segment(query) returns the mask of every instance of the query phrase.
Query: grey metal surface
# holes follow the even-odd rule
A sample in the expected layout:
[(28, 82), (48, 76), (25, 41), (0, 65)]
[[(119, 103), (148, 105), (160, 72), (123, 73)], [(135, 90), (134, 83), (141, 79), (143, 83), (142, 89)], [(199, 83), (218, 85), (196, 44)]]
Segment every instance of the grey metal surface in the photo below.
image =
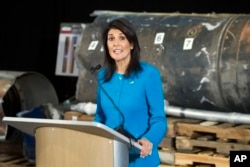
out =
[(125, 146), (125, 144), (120, 142), (116, 140), (113, 142), (114, 148), (113, 146), (114, 150), (114, 156), (113, 154), (114, 160), (114, 167), (128, 167), (129, 165), (129, 156), (128, 156), (129, 154), (128, 149), (129, 151), (128, 147), (129, 148), (127, 144)]
[(52, 84), (46, 77), (39, 73), (35, 72), (13, 71), (0, 71), (0, 140), (4, 140), (11, 136), (11, 133), (14, 133), (15, 129), (9, 127), (1, 121), (4, 116), (11, 116), (15, 117), (18, 112), (25, 110), (29, 110), (33, 108), (47, 103), (58, 104), (58, 99), (57, 94)]
[(219, 122), (227, 122), (237, 124), (250, 124), (250, 114), (246, 114), (237, 112), (223, 112), (207, 110), (196, 109), (188, 108), (182, 108), (174, 106), (168, 106), (167, 113), (168, 115), (173, 116), (186, 118), (190, 118), (195, 119), (212, 121)]
[(172, 105), (187, 108), (210, 110), (222, 112), (231, 112), (250, 113), (250, 105), (249, 101), (250, 95), (250, 64), (249, 60), (250, 48), (249, 32), (250, 26), (250, 15), (244, 14), (218, 14), (214, 13), (202, 14), (192, 13), (188, 14), (176, 13), (161, 13), (96, 11), (92, 13), (95, 19), (92, 23), (88, 24), (83, 32), (81, 43), (79, 47), (77, 55), (81, 70), (77, 86), (76, 97), (81, 101), (95, 101), (96, 80), (91, 75), (89, 71), (91, 67), (103, 63), (103, 53), (101, 37), (102, 28), (106, 23), (115, 18), (124, 17), (130, 20), (134, 24), (141, 45), (142, 59), (151, 63), (157, 66), (161, 73), (163, 82), (165, 99)]

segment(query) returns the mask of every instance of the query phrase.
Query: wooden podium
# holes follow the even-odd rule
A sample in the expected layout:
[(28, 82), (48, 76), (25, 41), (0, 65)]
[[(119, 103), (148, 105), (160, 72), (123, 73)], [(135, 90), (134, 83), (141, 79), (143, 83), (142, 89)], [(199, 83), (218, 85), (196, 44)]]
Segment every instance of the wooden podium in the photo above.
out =
[(35, 137), (36, 145), (36, 167), (70, 167), (68, 166), (79, 167), (128, 167), (128, 161), (129, 149), (133, 149), (132, 151), (139, 153), (141, 146), (123, 135), (108, 127), (100, 123), (85, 121), (62, 120), (58, 120), (34, 118), (3, 117), (3, 121), (12, 126), (22, 131)]

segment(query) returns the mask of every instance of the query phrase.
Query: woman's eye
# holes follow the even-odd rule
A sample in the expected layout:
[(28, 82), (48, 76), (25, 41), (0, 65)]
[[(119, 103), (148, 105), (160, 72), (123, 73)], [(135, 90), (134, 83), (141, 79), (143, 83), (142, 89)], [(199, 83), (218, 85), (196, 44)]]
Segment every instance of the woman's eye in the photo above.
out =
[(110, 41), (114, 40), (114, 37), (108, 37), (109, 42)]
[(126, 40), (126, 37), (122, 36), (121, 35), (120, 40)]

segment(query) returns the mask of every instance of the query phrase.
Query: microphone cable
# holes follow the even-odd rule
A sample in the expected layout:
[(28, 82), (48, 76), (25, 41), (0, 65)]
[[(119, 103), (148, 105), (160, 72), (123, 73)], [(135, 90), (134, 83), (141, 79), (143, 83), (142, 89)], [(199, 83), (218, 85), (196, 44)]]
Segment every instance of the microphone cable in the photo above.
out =
[[(119, 108), (111, 97), (103, 87), (99, 81), (96, 77), (94, 77), (98, 84), (100, 88), (108, 98), (122, 117), (122, 122), (120, 126), (114, 129), (118, 132), (129, 138), (130, 144), (129, 150), (130, 149), (132, 148), (132, 138), (135, 142), (137, 140), (128, 132), (123, 128), (124, 123), (125, 119), (123, 114)], [(101, 67), (101, 65), (99, 64), (94, 67), (91, 67), (90, 69), (92, 76), (95, 72), (95, 71), (99, 70)]]

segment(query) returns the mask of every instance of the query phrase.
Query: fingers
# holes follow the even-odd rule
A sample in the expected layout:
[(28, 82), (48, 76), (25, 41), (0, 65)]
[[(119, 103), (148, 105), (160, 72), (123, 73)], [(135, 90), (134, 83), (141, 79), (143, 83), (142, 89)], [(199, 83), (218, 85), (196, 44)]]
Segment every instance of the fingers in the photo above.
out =
[(138, 139), (138, 143), (142, 146), (140, 154), (140, 155), (143, 159), (145, 156), (148, 156), (152, 154), (152, 152), (153, 144), (148, 140), (144, 138), (139, 140)]
[(140, 154), (141, 157), (143, 158), (147, 156), (150, 156), (152, 153), (152, 148), (150, 147), (146, 148), (142, 148)]

